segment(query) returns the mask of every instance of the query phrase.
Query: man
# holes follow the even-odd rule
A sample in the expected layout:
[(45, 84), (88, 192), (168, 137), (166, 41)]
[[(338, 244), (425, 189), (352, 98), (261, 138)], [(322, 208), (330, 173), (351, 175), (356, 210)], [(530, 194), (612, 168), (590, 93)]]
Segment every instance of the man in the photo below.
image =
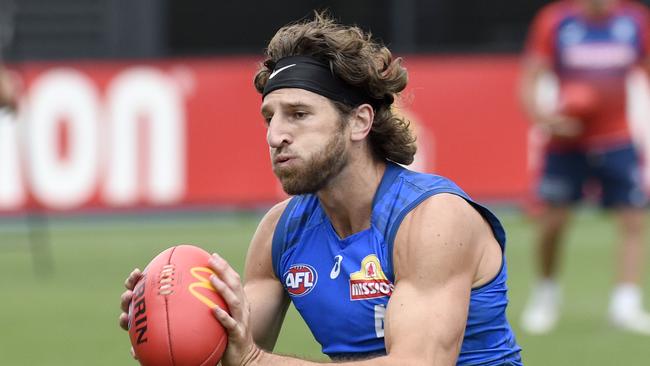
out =
[(17, 103), (17, 99), (13, 83), (9, 74), (4, 67), (0, 64), (0, 109), (4, 108), (8, 108), (10, 110), (15, 110)]
[[(522, 82), (522, 94), (524, 105), (534, 124), (549, 135), (549, 142), (546, 148), (544, 166), (537, 193), (546, 206), (539, 219), (538, 259), (541, 278), (533, 291), (522, 318), (522, 328), (531, 333), (546, 333), (554, 328), (559, 316), (560, 292), (556, 281), (559, 244), (574, 205), (582, 198), (585, 183), (599, 182), (602, 206), (612, 213), (618, 224), (620, 233), (617, 266), (617, 284), (611, 296), (609, 314), (612, 323), (624, 329), (650, 335), (650, 318), (642, 309), (640, 282), (642, 273), (643, 249), (643, 207), (646, 203), (639, 170), (639, 159), (632, 143), (626, 117), (625, 78), (632, 69), (648, 65), (648, 52), (650, 45), (650, 19), (646, 8), (633, 2), (610, 0), (565, 0), (551, 4), (542, 10), (533, 23), (527, 45)], [(543, 110), (535, 101), (537, 80), (551, 71), (559, 81), (559, 107), (555, 110)]]
[(13, 2), (8, 0), (0, 0), (0, 109), (7, 108), (10, 110), (15, 110), (17, 105), (17, 95), (15, 86), (11, 76), (1, 63), (2, 59), (2, 49), (9, 44), (12, 38), (13, 30)]
[[(411, 164), (416, 148), (407, 122), (392, 113), (393, 98), (407, 86), (407, 72), (385, 47), (378, 44), (358, 28), (342, 26), (319, 14), (313, 21), (289, 25), (279, 30), (268, 46), (266, 60), (254, 79), (263, 99), (261, 111), (265, 120), (273, 168), (285, 191), (294, 197), (273, 207), (262, 220), (252, 240), (245, 265), (245, 285), (230, 266), (215, 253), (211, 261), (213, 285), (227, 302), (232, 315), (217, 307), (214, 314), (229, 333), (229, 344), (221, 363), (225, 365), (311, 365), (315, 363), (272, 353), (289, 301), (293, 301), (326, 354), (334, 360), (350, 365), (521, 365), (518, 346), (506, 318), (506, 269), (503, 252), (506, 234), (494, 214), (474, 202), (453, 183), (442, 177), (412, 172), (395, 163)], [(130, 290), (140, 275), (137, 270), (129, 277), (121, 306), (126, 310), (132, 294)], [(121, 325), (126, 326), (127, 314), (121, 314)]]

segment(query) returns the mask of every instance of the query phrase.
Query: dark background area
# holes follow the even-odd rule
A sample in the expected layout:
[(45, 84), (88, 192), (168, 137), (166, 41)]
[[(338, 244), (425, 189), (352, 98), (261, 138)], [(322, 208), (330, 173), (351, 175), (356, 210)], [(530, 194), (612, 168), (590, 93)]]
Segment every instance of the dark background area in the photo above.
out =
[(371, 32), (396, 50), (408, 52), (438, 52), (515, 51), (520, 48), (528, 23), (535, 11), (549, 1), (537, 0), (498, 0), (494, 1), (476, 0), (446, 1), (416, 0), (299, 1), (281, 0), (270, 2), (244, 1), (194, 1), (191, 7), (180, 1), (171, 1), (168, 46), (171, 53), (219, 52), (256, 52), (263, 48), (265, 42), (282, 24), (310, 15), (312, 9), (329, 9), (334, 16), (345, 23), (354, 23)]
[(174, 56), (241, 54), (259, 54), (268, 40), (278, 28), (289, 22), (311, 16), (313, 9), (328, 9), (333, 16), (343, 22), (356, 24), (370, 31), (397, 52), (410, 53), (508, 53), (520, 51), (530, 21), (537, 10), (551, 1), (545, 0), (338, 0), (331, 1), (293, 0), (256, 1), (252, 0), (49, 0), (13, 0), (13, 36), (3, 51), (6, 58), (15, 60), (109, 58), (148, 58)]

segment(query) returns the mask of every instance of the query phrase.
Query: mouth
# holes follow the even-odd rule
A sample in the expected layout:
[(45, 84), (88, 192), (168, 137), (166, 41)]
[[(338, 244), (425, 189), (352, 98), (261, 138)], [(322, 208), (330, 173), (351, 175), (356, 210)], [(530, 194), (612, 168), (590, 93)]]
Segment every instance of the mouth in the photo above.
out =
[(274, 158), (273, 163), (276, 165), (282, 165), (286, 164), (291, 161), (295, 159), (295, 157), (287, 155), (279, 155)]

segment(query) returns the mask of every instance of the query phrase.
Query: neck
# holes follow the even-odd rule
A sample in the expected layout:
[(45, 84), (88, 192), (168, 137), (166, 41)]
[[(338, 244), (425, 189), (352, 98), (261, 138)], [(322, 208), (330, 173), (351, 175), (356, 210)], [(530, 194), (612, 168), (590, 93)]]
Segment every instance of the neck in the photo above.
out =
[(363, 159), (350, 162), (343, 170), (328, 186), (317, 193), (320, 203), (331, 222), (339, 237), (343, 238), (370, 227), (370, 222), (373, 200), (386, 168), (386, 163), (368, 156)]
[(583, 6), (588, 16), (594, 17), (598, 17), (607, 15), (611, 10), (616, 3), (613, 1), (608, 1), (598, 2), (586, 1), (588, 2), (583, 2)]

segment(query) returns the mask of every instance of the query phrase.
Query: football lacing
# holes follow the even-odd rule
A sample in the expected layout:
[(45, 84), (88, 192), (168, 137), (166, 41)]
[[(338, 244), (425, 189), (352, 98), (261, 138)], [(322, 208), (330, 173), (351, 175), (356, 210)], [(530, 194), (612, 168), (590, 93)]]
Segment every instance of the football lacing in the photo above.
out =
[(159, 295), (169, 295), (173, 293), (173, 277), (175, 268), (173, 264), (169, 264), (162, 267), (159, 284), (160, 284), (159, 291)]

